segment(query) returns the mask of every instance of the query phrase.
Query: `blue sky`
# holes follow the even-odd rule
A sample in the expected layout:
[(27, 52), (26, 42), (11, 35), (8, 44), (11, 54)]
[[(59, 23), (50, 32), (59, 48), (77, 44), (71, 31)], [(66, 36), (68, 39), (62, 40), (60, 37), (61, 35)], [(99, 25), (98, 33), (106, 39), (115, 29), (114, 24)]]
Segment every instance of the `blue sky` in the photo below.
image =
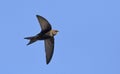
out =
[[(0, 2), (0, 35), (1, 33), (0, 40), (1, 44), (0, 49), (0, 74), (120, 74), (120, 1), (118, 0), (63, 0), (18, 0), (20, 1), (14, 0), (3, 0), (1, 1)], [(43, 41), (39, 41), (29, 46), (25, 45), (29, 42), (23, 38), (27, 36), (31, 36), (35, 35), (41, 31), (38, 21), (36, 17), (36, 14), (43, 16), (51, 23), (53, 29), (56, 29), (60, 31), (55, 37), (55, 49), (53, 57), (49, 65), (46, 65), (45, 56), (44, 43)]]

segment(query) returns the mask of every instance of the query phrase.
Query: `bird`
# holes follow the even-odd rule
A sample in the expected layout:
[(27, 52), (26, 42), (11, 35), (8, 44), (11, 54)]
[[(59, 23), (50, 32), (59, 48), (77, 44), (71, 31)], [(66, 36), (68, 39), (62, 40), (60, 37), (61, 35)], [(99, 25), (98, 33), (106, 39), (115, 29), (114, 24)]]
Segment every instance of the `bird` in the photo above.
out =
[(41, 32), (35, 35), (36, 36), (25, 37), (24, 39), (30, 40), (28, 41), (30, 42), (26, 45), (29, 45), (39, 40), (44, 40), (45, 47), (46, 59), (46, 64), (50, 64), (49, 63), (51, 60), (53, 55), (54, 49), (54, 45), (55, 41), (54, 36), (60, 31), (56, 30), (52, 30), (51, 24), (43, 17), (39, 15), (36, 15), (37, 18), (41, 28)]

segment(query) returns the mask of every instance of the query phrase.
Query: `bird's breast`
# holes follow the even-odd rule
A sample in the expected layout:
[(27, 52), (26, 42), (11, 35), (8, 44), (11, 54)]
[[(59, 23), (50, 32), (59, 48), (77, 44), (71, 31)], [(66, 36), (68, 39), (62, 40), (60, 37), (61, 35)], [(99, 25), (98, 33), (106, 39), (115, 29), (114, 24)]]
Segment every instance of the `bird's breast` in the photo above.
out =
[(52, 36), (45, 34), (38, 37), (39, 40), (44, 40), (52, 37)]

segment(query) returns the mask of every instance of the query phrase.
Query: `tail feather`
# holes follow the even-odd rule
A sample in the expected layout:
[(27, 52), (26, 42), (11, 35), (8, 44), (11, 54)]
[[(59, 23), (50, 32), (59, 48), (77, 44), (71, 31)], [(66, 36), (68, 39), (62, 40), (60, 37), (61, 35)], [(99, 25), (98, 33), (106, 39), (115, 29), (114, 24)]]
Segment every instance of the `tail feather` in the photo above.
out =
[(37, 41), (36, 37), (34, 36), (32, 37), (27, 37), (23, 38), (26, 39), (30, 40), (28, 44), (26, 45), (29, 45)]
[(26, 37), (23, 39), (28, 39), (29, 40), (33, 38), (34, 37)]

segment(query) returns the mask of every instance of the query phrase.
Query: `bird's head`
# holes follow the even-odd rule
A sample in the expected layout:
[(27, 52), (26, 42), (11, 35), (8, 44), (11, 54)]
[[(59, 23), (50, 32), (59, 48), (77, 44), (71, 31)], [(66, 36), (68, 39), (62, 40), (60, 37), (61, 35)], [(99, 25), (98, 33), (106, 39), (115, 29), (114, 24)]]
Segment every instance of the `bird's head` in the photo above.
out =
[(52, 34), (55, 36), (59, 31), (57, 30), (52, 30)]

